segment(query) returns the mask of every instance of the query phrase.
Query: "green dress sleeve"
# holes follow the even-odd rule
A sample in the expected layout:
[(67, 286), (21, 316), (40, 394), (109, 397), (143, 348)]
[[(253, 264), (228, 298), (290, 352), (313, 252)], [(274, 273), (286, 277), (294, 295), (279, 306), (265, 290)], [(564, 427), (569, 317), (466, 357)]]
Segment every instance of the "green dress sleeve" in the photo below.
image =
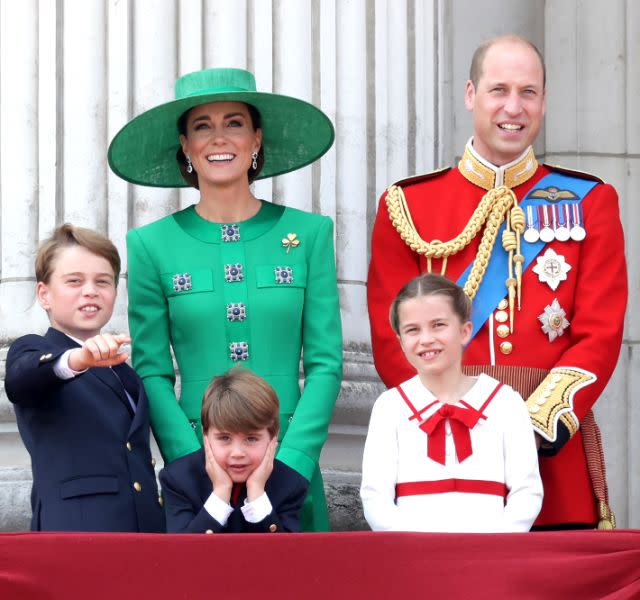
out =
[(137, 230), (127, 232), (129, 324), (132, 341), (132, 360), (134, 368), (142, 379), (149, 402), (151, 425), (165, 463), (200, 449), (198, 438), (177, 400), (174, 388), (175, 374), (170, 348), (170, 327), (167, 301), (161, 285), (160, 275), (149, 254)]
[(331, 219), (324, 217), (308, 259), (308, 274), (304, 302), (302, 325), (303, 365), (305, 378), (303, 391), (279, 450), (277, 458), (310, 480), (319, 460), (321, 450), (327, 436), (329, 425), (339, 391), (342, 373), (342, 337), (333, 243), (333, 224)]

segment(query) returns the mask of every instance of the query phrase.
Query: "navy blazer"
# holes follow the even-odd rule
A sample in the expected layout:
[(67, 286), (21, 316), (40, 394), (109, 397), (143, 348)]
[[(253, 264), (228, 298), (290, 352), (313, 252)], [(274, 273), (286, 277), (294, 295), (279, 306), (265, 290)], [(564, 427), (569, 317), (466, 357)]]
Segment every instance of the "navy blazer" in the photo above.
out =
[(276, 458), (272, 473), (265, 485), (265, 491), (272, 506), (272, 512), (259, 523), (246, 522), (240, 508), (248, 495), (244, 484), (236, 502), (232, 502), (233, 509), (225, 528), (205, 510), (204, 504), (214, 489), (206, 471), (204, 450), (202, 449), (177, 459), (168, 464), (160, 473), (160, 480), (165, 503), (168, 533), (249, 533), (272, 532), (300, 532), (299, 514), (307, 493), (308, 480)]
[[(127, 364), (112, 368), (93, 368), (71, 379), (63, 380), (55, 375), (53, 368), (59, 357), (67, 350), (79, 346), (71, 338), (54, 328), (49, 328), (45, 336), (27, 335), (16, 340), (11, 346), (7, 355), (5, 388), (9, 400), (14, 403), (19, 431), (32, 460), (33, 485), (31, 497), (33, 515), (31, 530), (62, 531), (164, 532), (164, 515), (159, 497), (149, 444), (149, 425), (148, 402), (140, 379)], [(136, 404), (135, 414), (120, 381), (125, 382)]]

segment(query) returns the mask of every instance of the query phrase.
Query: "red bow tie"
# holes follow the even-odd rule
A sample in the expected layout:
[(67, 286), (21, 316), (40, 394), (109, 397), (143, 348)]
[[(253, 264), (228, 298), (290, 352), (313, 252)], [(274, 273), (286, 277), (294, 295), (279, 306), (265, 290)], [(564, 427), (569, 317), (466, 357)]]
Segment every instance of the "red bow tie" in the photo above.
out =
[(472, 408), (463, 408), (448, 404), (443, 404), (438, 410), (422, 423), (420, 427), (428, 436), (428, 457), (445, 466), (445, 447), (446, 443), (445, 422), (449, 420), (458, 461), (461, 463), (473, 454), (469, 430), (474, 426), (482, 415), (479, 411)]

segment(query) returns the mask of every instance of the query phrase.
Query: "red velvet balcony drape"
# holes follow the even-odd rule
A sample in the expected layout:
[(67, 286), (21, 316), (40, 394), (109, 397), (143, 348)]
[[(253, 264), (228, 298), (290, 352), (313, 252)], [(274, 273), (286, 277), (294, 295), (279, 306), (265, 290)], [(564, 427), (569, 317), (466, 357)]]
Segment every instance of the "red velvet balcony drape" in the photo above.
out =
[(152, 598), (156, 599), (215, 598), (285, 599), (440, 598), (577, 600), (600, 599), (618, 600), (640, 599), (640, 531), (623, 530), (612, 532), (589, 531), (518, 534), (435, 534), (358, 532), (325, 534), (171, 535), (23, 533), (0, 534), (0, 599), (5, 600)]

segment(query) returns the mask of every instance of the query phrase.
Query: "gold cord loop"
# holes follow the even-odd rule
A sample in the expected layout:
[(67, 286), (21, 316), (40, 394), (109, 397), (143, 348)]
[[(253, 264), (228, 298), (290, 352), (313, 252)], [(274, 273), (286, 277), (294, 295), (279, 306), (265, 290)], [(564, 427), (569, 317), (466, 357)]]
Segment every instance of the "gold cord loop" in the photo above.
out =
[[(484, 226), (480, 244), (469, 276), (463, 287), (466, 294), (473, 300), (483, 279), (501, 224), (507, 218), (507, 226), (502, 238), (503, 247), (509, 252), (509, 263), (507, 284), (510, 310), (510, 324), (513, 332), (513, 320), (514, 300), (517, 293), (519, 310), (520, 306), (522, 265), (523, 258), (520, 252), (520, 235), (525, 229), (525, 214), (518, 205), (516, 196), (508, 187), (502, 186), (489, 190), (483, 197), (461, 233), (451, 240), (446, 241), (434, 240), (427, 242), (420, 237), (412, 220), (402, 188), (393, 184), (387, 190), (386, 203), (390, 219), (401, 238), (412, 250), (426, 257), (428, 271), (431, 272), (433, 258), (443, 258), (441, 273), (445, 275), (447, 259), (463, 250), (476, 236)], [(515, 278), (513, 271), (515, 266)]]

